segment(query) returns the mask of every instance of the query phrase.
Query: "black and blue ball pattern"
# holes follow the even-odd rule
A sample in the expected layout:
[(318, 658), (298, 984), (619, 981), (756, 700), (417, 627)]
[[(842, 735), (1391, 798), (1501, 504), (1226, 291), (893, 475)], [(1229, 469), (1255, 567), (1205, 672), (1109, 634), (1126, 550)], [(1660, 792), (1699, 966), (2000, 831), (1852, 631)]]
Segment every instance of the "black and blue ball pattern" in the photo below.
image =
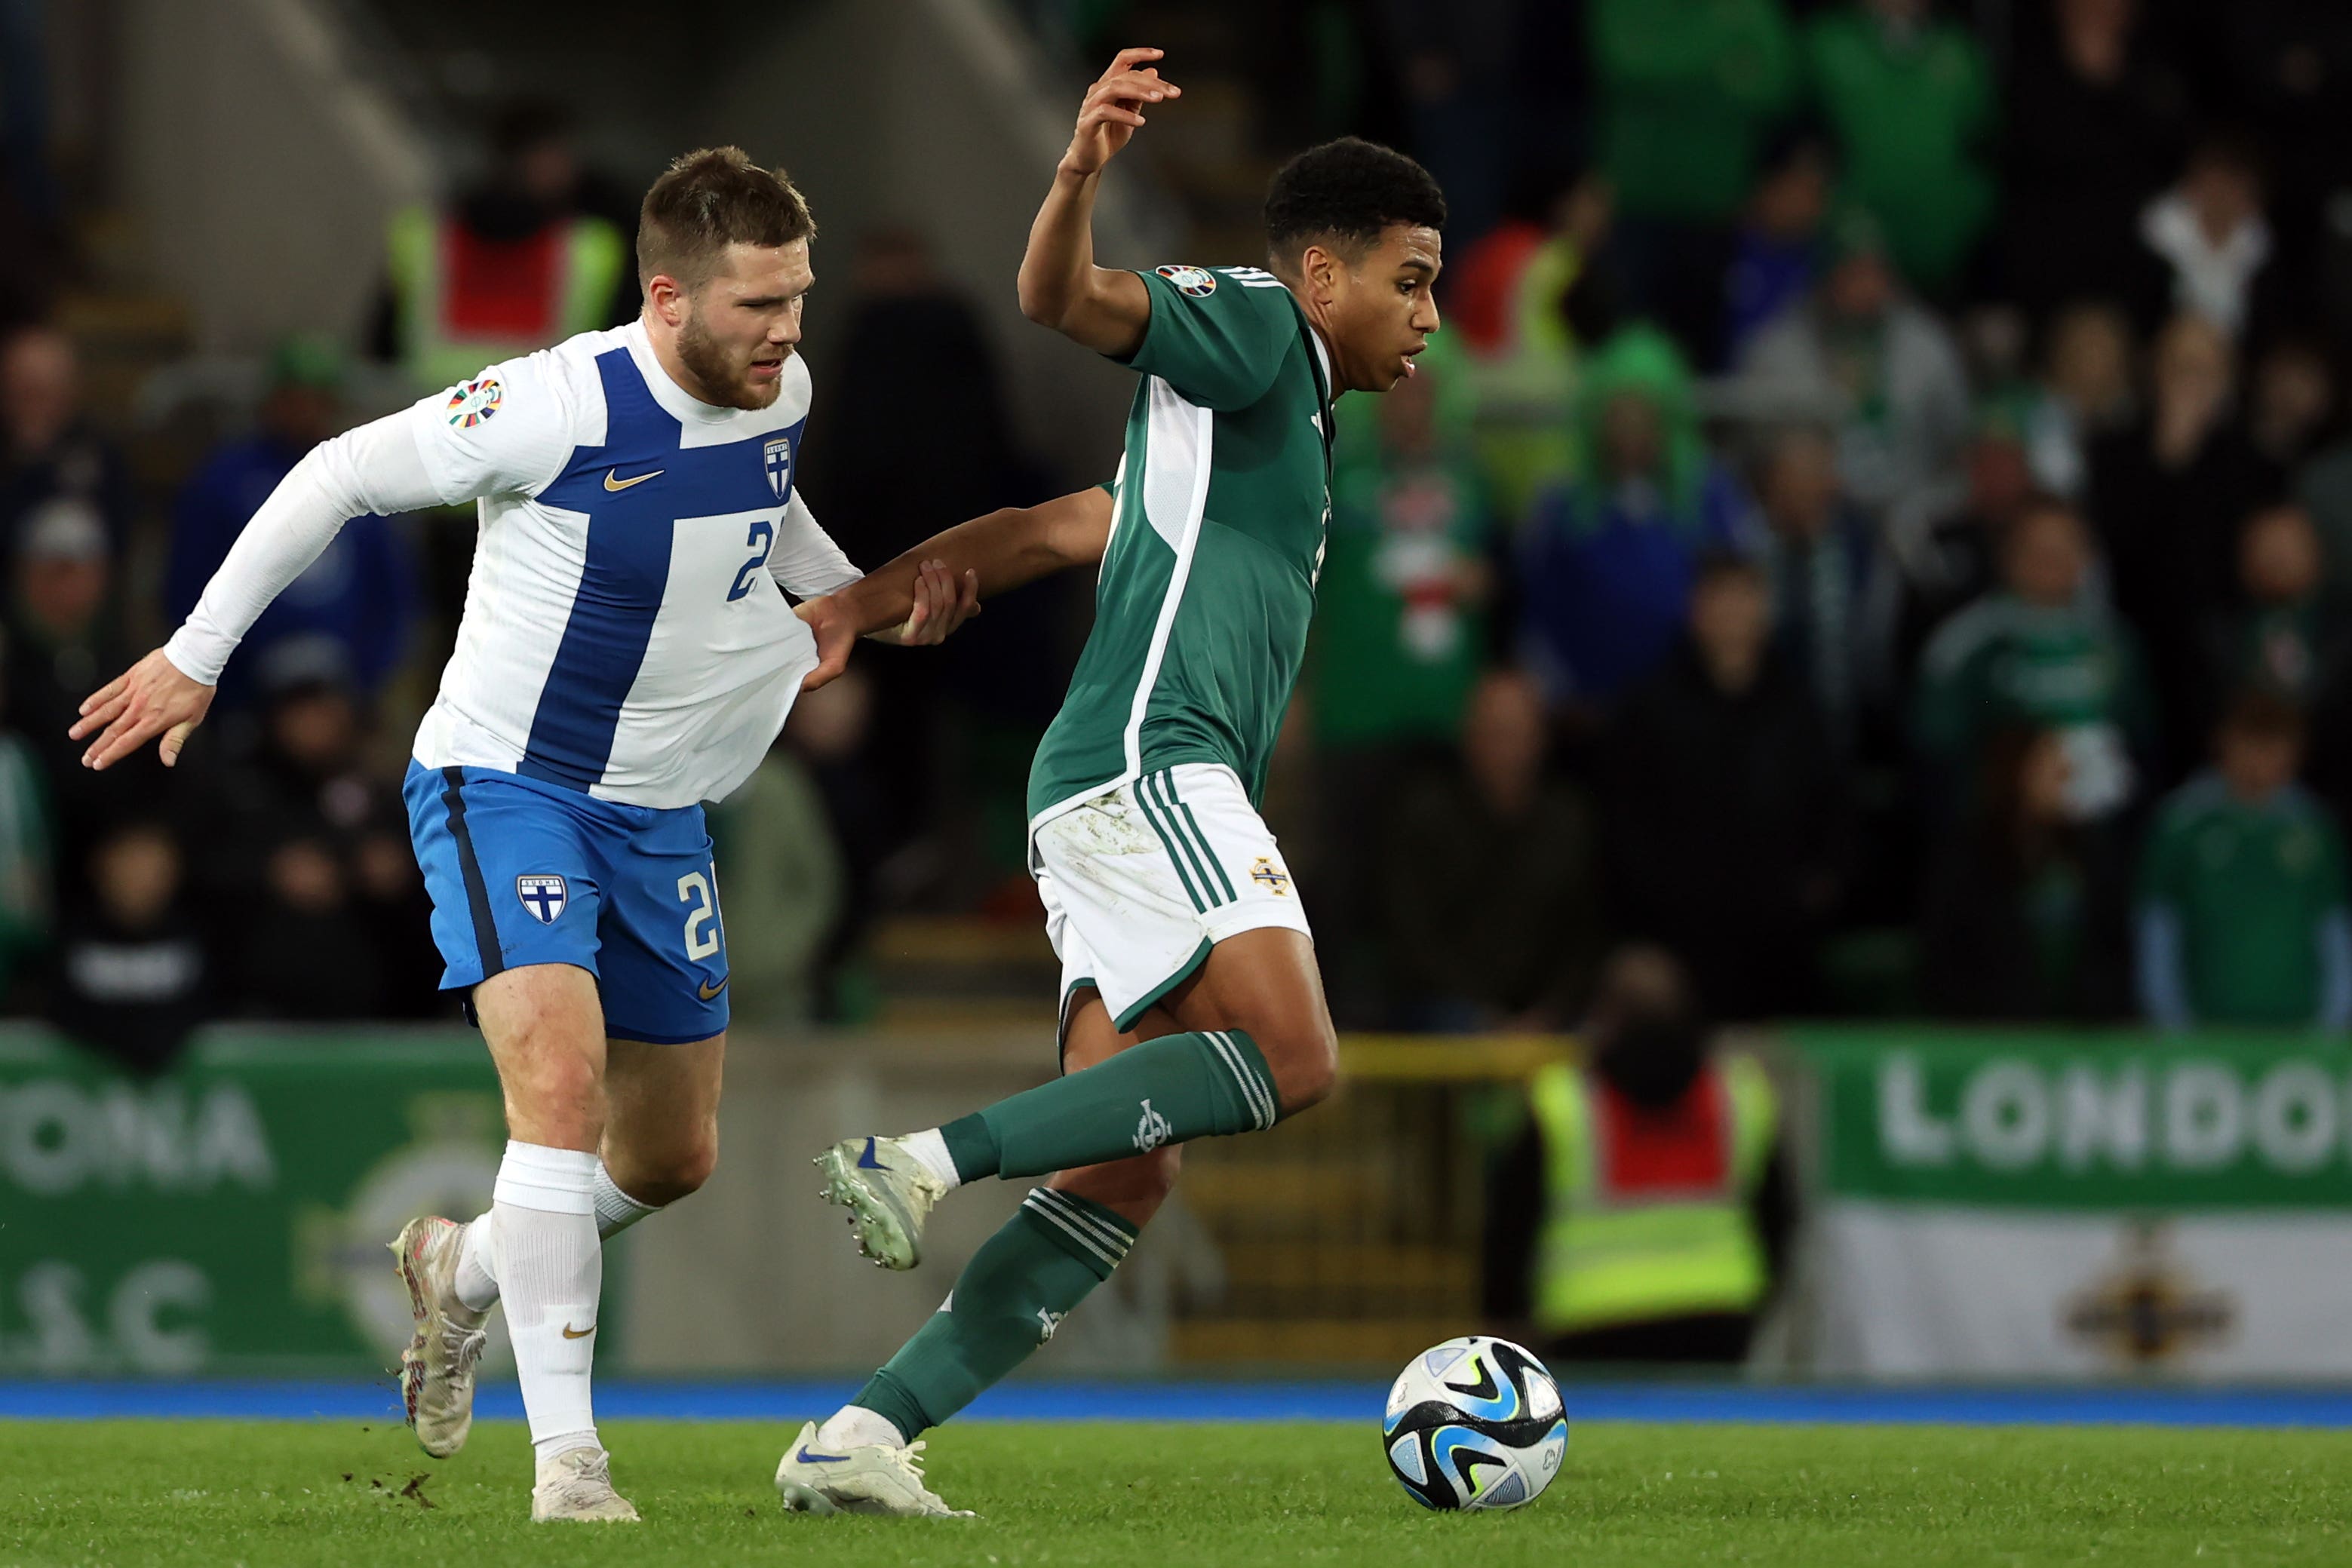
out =
[(1433, 1347), (1410, 1362), (1391, 1388), (1383, 1421), (1384, 1448), (1391, 1469), (1413, 1500), (1434, 1511), (1508, 1510), (1533, 1500), (1558, 1472), (1567, 1443), (1567, 1428), (1557, 1383), (1537, 1357), (1517, 1343), (1488, 1336), (1465, 1336)]

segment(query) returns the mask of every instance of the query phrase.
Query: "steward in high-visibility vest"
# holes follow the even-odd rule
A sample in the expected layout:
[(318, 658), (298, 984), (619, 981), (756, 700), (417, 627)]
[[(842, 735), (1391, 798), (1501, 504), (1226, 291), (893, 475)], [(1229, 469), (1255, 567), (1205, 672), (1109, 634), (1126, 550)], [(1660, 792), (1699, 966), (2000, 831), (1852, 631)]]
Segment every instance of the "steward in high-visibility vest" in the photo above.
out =
[(388, 260), (395, 358), (419, 388), (436, 388), (468, 380), (489, 364), (612, 325), (615, 297), (632, 263), (624, 237), (611, 222), (591, 215), (563, 215), (513, 238), (486, 236), (455, 205), (437, 212), (416, 206), (396, 213), (388, 227)]
[(1677, 1100), (1664, 1108), (1644, 1109), (1597, 1071), (1558, 1064), (1541, 1071), (1530, 1086), (1530, 1111), (1543, 1147), (1544, 1207), (1530, 1282), (1530, 1316), (1547, 1341), (1660, 1320), (1753, 1315), (1768, 1295), (1772, 1271), (1750, 1210), (1775, 1146), (1778, 1120), (1774, 1093), (1761, 1067), (1746, 1055), (1726, 1054), (1705, 1061)]

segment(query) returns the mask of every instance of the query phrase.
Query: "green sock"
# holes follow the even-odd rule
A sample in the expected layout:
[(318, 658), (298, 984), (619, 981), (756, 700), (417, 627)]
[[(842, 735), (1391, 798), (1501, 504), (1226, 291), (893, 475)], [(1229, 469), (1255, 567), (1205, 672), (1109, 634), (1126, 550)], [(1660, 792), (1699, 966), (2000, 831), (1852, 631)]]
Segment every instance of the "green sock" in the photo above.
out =
[(1042, 1187), (1032, 1189), (1022, 1207), (972, 1256), (943, 1307), (872, 1377), (852, 1402), (888, 1419), (907, 1441), (960, 1411), (1049, 1340), (1061, 1320), (1109, 1275), (1137, 1238), (1137, 1228), (1109, 1208), (1072, 1194)]
[(1130, 1047), (1101, 1062), (1003, 1101), (939, 1129), (961, 1179), (970, 1181), (985, 1176), (1028, 1177), (1112, 1161), (1195, 1138), (1269, 1128), (1277, 1118), (1277, 1102), (1270, 1071), (1249, 1034), (1235, 1030), (1164, 1036)]

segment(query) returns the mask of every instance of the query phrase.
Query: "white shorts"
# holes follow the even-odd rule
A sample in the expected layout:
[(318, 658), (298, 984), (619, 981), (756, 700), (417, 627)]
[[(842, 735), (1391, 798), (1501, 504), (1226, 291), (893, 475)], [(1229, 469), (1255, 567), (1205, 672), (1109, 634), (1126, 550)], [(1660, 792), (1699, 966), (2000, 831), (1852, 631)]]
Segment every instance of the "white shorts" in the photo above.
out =
[(1312, 936), (1297, 894), (1275, 841), (1231, 768), (1184, 763), (1117, 788), (1034, 826), (1029, 862), (1046, 912), (1047, 934), (1061, 964), (1063, 1028), (1074, 991), (1097, 989), (1122, 1033), (1203, 961), (1213, 945), (1245, 930), (1279, 926)]

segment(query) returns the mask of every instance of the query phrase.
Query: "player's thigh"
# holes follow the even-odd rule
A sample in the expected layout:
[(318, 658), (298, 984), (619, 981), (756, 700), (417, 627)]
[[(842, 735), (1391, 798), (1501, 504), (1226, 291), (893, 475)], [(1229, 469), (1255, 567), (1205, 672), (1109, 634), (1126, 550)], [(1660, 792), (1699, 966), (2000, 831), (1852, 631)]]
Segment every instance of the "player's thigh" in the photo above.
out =
[(471, 993), (476, 1015), (499, 1075), (509, 1135), (520, 1142), (586, 1152), (597, 1149), (606, 1116), (603, 1079), (606, 1063), (604, 1024), (595, 977), (574, 964), (545, 963), (504, 969), (476, 986)]
[(1217, 942), (1201, 966), (1164, 998), (1160, 1006), (1185, 1030), (1246, 1031), (1268, 1063), (1283, 1111), (1292, 1113), (1326, 1097), (1336, 1078), (1337, 1043), (1312, 941), (1304, 932), (1279, 925), (1242, 930)]
[(652, 813), (600, 843), (605, 903), (600, 925), (600, 973), (611, 1037), (666, 1047), (715, 1040), (726, 1032), (730, 1018), (726, 936), (709, 837), (699, 807)]
[(608, 1040), (605, 1075), (606, 1115), (603, 1148), (604, 1161), (616, 1186), (632, 1197), (658, 1207), (695, 1192), (709, 1177), (718, 1155), (718, 1111), (723, 1082), (725, 1036), (670, 1046), (615, 1038)]
[[(1182, 1145), (1165, 1145), (1144, 1155), (1057, 1173), (1046, 1185), (1102, 1204), (1139, 1228), (1150, 1221), (1171, 1193), (1181, 1171)], [(1073, 993), (1066, 1009), (1062, 1056), (1065, 1071), (1082, 1071), (1141, 1040), (1181, 1031), (1181, 1026), (1160, 1009), (1150, 1009), (1128, 1033), (1118, 1031), (1098, 993), (1083, 988)]]

